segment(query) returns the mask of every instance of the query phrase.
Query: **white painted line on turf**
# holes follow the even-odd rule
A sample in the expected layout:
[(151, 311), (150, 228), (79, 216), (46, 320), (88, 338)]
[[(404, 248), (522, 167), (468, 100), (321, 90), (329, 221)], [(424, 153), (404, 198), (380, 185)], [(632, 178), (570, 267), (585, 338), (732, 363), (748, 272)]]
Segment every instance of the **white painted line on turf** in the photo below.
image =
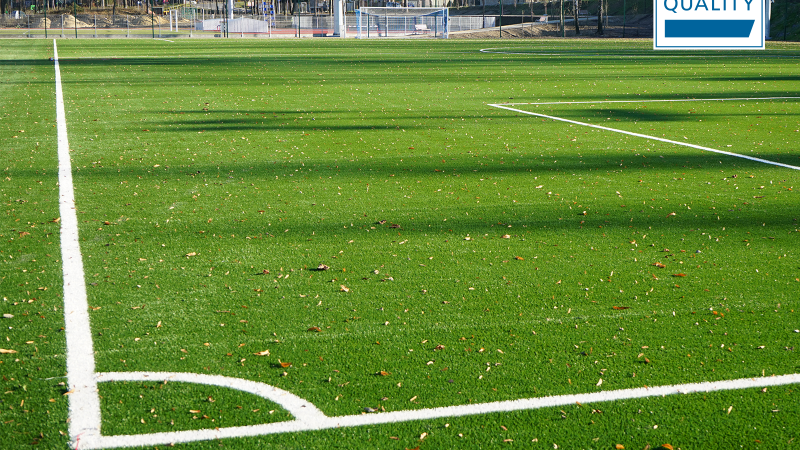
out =
[[(90, 449), (159, 445), (174, 443), (368, 425), (535, 409), (576, 403), (587, 403), (691, 393), (752, 388), (800, 383), (800, 374), (665, 386), (638, 388), (570, 395), (566, 395), (383, 413), (328, 417), (311, 403), (291, 393), (264, 383), (222, 376), (188, 373), (146, 372), (118, 372), (96, 373), (83, 266), (78, 237), (78, 226), (59, 62), (56, 41), (54, 42), (59, 171), (59, 189), (64, 292), (65, 329), (67, 348), (67, 374), (69, 389), (69, 433), (73, 448)], [(290, 421), (248, 426), (135, 435), (102, 436), (100, 432), (101, 418), (98, 383), (111, 381), (167, 381), (196, 383), (231, 388), (257, 395), (281, 405), (296, 418)], [(628, 134), (635, 134), (523, 111), (498, 105), (491, 106)], [(641, 134), (645, 138), (662, 140)], [(686, 144), (663, 140), (682, 145)]]
[(679, 394), (687, 394), (777, 386), (800, 383), (800, 373), (787, 375), (662, 386), (646, 387), (580, 394), (554, 396), (475, 404), (392, 412), (329, 417), (322, 415), (311, 419), (297, 420), (258, 425), (137, 435), (104, 436), (89, 443), (82, 443), (81, 448), (91, 449), (163, 445), (205, 440), (255, 436), (291, 432), (298, 432), (336, 428), (383, 424), (504, 412), (527, 410), (561, 406), (579, 403), (584, 404), (631, 399), (639, 399)]
[[(533, 112), (511, 107), (504, 104), (489, 104), (489, 106), (507, 110), (523, 114), (535, 116), (549, 119), (588, 127), (638, 137), (701, 150), (749, 160), (762, 163), (796, 170), (800, 170), (800, 167), (776, 162), (749, 156), (692, 144), (657, 137), (633, 132), (576, 121), (560, 117), (552, 116)], [(592, 103), (602, 103), (600, 102), (589, 102)], [(528, 103), (534, 106), (535, 103)]]
[(785, 96), (783, 97), (751, 97), (729, 98), (688, 99), (664, 99), (642, 100), (613, 100), (591, 101), (542, 102), (506, 103), (498, 104), (505, 106), (536, 105), (568, 105), (591, 104), (624, 103), (662, 103), (685, 102), (740, 101), (767, 100), (800, 100), (800, 97), (794, 96)]
[(184, 382), (231, 388), (256, 395), (276, 403), (283, 407), (298, 420), (304, 422), (313, 422), (327, 417), (319, 409), (309, 402), (287, 391), (264, 383), (237, 378), (215, 375), (192, 373), (170, 372), (103, 372), (96, 374), (98, 382), (117, 381), (152, 382)]
[(95, 363), (89, 318), (83, 265), (78, 236), (78, 222), (76, 210), (66, 123), (66, 118), (56, 40), (53, 40), (54, 54), (59, 173), (59, 200), (65, 324), (67, 377), (69, 392), (69, 436), (75, 446), (81, 439), (90, 439), (101, 434), (99, 429), (101, 420), (100, 405), (94, 373)]
[(478, 51), (482, 53), (493, 54), (522, 55), (535, 56), (588, 56), (599, 57), (622, 58), (679, 58), (683, 59), (688, 58), (701, 58), (705, 59), (718, 58), (722, 58), (729, 59), (733, 58), (762, 59), (768, 58), (795, 59), (800, 57), (795, 55), (783, 55), (767, 54), (755, 55), (742, 53), (736, 54), (725, 53), (723, 54), (669, 54), (663, 55), (651, 53), (632, 54), (612, 53), (602, 53), (587, 51), (566, 51), (558, 52), (557, 50), (547, 51), (527, 51), (523, 49), (518, 49), (514, 50), (498, 48), (485, 48)]

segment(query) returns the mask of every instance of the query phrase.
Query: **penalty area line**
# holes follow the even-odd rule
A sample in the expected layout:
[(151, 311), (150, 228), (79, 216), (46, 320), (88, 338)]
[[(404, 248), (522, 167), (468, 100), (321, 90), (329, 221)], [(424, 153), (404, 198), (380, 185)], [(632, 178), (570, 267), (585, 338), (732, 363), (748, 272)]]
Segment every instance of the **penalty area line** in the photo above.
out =
[[(681, 142), (633, 132), (577, 121), (560, 117), (537, 113), (516, 108), (511, 107), (503, 104), (489, 104), (488, 106), (511, 111), (519, 113), (582, 126), (638, 137), (701, 150), (749, 160), (756, 162), (797, 170), (800, 170), (800, 167), (776, 162), (731, 152), (715, 149), (694, 144)], [(589, 102), (592, 103), (603, 103), (601, 102)], [(535, 105), (535, 103), (529, 103), (528, 104)]]
[(769, 100), (800, 100), (800, 97), (794, 96), (782, 96), (778, 97), (747, 97), (691, 99), (662, 99), (640, 100), (612, 100), (590, 101), (545, 102), (508, 103), (489, 105), (496, 106), (500, 105), (505, 106), (534, 105), (562, 105), (601, 104), (628, 103), (663, 103), (686, 102), (707, 102), (738, 101)]

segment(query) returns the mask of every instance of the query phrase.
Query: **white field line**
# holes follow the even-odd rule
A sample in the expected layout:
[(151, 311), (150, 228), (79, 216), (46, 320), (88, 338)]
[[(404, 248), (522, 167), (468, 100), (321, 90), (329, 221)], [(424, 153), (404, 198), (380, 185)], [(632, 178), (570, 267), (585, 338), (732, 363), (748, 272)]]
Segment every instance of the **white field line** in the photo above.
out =
[[(55, 39), (54, 42), (59, 171), (59, 189), (61, 224), (61, 242), (63, 267), (65, 325), (69, 394), (69, 434), (74, 448), (89, 449), (161, 445), (173, 443), (347, 427), (535, 409), (570, 404), (599, 402), (670, 395), (772, 386), (800, 383), (800, 374), (654, 387), (648, 387), (571, 395), (567, 395), (383, 413), (328, 417), (311, 403), (291, 393), (263, 383), (235, 378), (191, 373), (131, 372), (96, 373), (83, 267), (78, 237), (78, 227), (59, 63)], [(281, 405), (294, 416), (295, 420), (259, 425), (136, 435), (102, 436), (100, 432), (101, 419), (98, 383), (110, 381), (187, 382), (231, 388), (257, 395)]]
[(184, 382), (231, 388), (256, 395), (276, 403), (280, 405), (293, 415), (298, 421), (309, 422), (326, 418), (324, 414), (311, 403), (289, 392), (267, 384), (243, 379), (216, 375), (174, 372), (104, 372), (95, 374), (98, 382), (119, 381), (146, 382)]
[[(688, 143), (671, 140), (643, 134), (572, 120), (560, 117), (533, 112), (511, 107), (509, 104), (489, 104), (488, 106), (507, 110), (515, 112), (588, 127), (638, 137), (701, 150), (749, 160), (762, 163), (796, 170), (800, 170), (800, 167), (776, 162), (763, 159)], [(612, 103), (636, 103), (639, 101), (599, 101), (597, 102), (575, 102), (553, 103), (539, 103), (542, 104), (581, 104), (589, 103), (593, 104)], [(763, 98), (764, 100), (769, 99), (777, 99), (798, 98), (796, 97), (777, 97), (775, 98)], [(512, 105), (539, 105), (536, 103), (516, 103)], [(668, 101), (667, 100), (640, 101), (645, 102)], [(714, 101), (723, 101), (727, 99), (714, 99)], [(673, 101), (691, 101), (693, 100), (670, 100)], [(710, 101), (706, 100), (698, 99), (693, 101)], [(729, 100), (746, 100), (742, 98)]]
[(69, 434), (73, 444), (83, 437), (100, 436), (100, 405), (94, 373), (95, 363), (89, 318), (83, 265), (78, 236), (78, 222), (76, 210), (64, 104), (60, 70), (56, 41), (54, 38), (54, 50), (59, 173), (59, 194), (61, 249), (62, 253), (67, 377), (69, 389)]
[(586, 56), (616, 58), (701, 58), (705, 59), (718, 58), (722, 58), (729, 59), (733, 58), (764, 59), (768, 58), (793, 59), (800, 58), (800, 56), (792, 55), (780, 55), (768, 54), (764, 55), (740, 54), (713, 54), (663, 55), (640, 53), (642, 54), (623, 54), (619, 53), (609, 54), (588, 51), (578, 52), (552, 50), (550, 51), (527, 51), (523, 49), (515, 49), (485, 48), (478, 51), (482, 53), (495, 54), (522, 55), (537, 56)]
[[(664, 386), (646, 387), (600, 392), (526, 399), (393, 412), (330, 417), (324, 415), (268, 424), (212, 429), (131, 435), (103, 436), (81, 444), (81, 448), (90, 449), (164, 445), (204, 440), (256, 436), (272, 434), (403, 422), (535, 409), (568, 405), (578, 403), (582, 404), (673, 395), (768, 387), (800, 383), (800, 373), (788, 375)], [(153, 374), (148, 380), (157, 381), (159, 376), (170, 376), (174, 374)], [(132, 380), (137, 377), (133, 376), (128, 378)]]
[(493, 104), (489, 106), (495, 106), (499, 105), (506, 106), (533, 105), (566, 105), (593, 104), (624, 103), (661, 103), (684, 102), (741, 101), (766, 100), (800, 100), (800, 97), (794, 96), (782, 96), (780, 97), (748, 97), (693, 99), (664, 99), (642, 100), (612, 100), (590, 101), (535, 102), (512, 103)]

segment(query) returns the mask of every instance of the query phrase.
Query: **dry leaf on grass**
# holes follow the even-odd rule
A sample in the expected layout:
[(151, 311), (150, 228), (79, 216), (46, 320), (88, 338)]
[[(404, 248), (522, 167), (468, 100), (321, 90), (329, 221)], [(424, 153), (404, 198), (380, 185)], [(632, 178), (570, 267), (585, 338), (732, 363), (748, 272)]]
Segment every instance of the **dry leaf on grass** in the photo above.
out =
[(313, 327), (308, 328), (307, 331), (320, 332), (322, 331), (320, 327), (313, 326)]
[(630, 308), (631, 307), (621, 306), (613, 306), (613, 309), (616, 310), (625, 310)]
[(17, 351), (10, 349), (4, 349), (0, 348), (0, 354), (13, 354), (17, 353)]
[(672, 274), (673, 277), (686, 277), (686, 274), (682, 273), (678, 273), (676, 274)]
[(254, 353), (253, 354), (257, 356), (270, 356), (270, 352), (268, 349), (263, 351)]
[(343, 292), (347, 293), (350, 292), (350, 288), (349, 288), (344, 285), (340, 285), (340, 291)]
[(663, 264), (659, 262), (657, 262), (652, 265), (655, 266), (659, 268), (663, 268), (667, 267)]

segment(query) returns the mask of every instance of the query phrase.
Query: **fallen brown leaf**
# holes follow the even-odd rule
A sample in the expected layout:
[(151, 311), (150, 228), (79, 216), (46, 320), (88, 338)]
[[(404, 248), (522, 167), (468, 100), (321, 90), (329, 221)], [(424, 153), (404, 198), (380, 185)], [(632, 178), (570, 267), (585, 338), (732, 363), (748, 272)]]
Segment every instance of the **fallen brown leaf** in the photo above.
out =
[(0, 354), (13, 354), (17, 353), (17, 351), (10, 349), (4, 349), (0, 348)]
[(618, 310), (625, 310), (630, 308), (631, 307), (621, 306), (613, 306), (613, 309)]
[(673, 277), (686, 277), (686, 274), (682, 273), (678, 273), (676, 274), (672, 274)]
[(322, 331), (320, 327), (318, 327), (314, 326), (307, 329), (307, 331), (320, 332)]
[(270, 356), (270, 352), (268, 349), (263, 351), (254, 353), (253, 354), (257, 356)]
[(663, 264), (659, 262), (657, 262), (652, 265), (655, 266), (659, 268), (663, 268), (667, 267)]

